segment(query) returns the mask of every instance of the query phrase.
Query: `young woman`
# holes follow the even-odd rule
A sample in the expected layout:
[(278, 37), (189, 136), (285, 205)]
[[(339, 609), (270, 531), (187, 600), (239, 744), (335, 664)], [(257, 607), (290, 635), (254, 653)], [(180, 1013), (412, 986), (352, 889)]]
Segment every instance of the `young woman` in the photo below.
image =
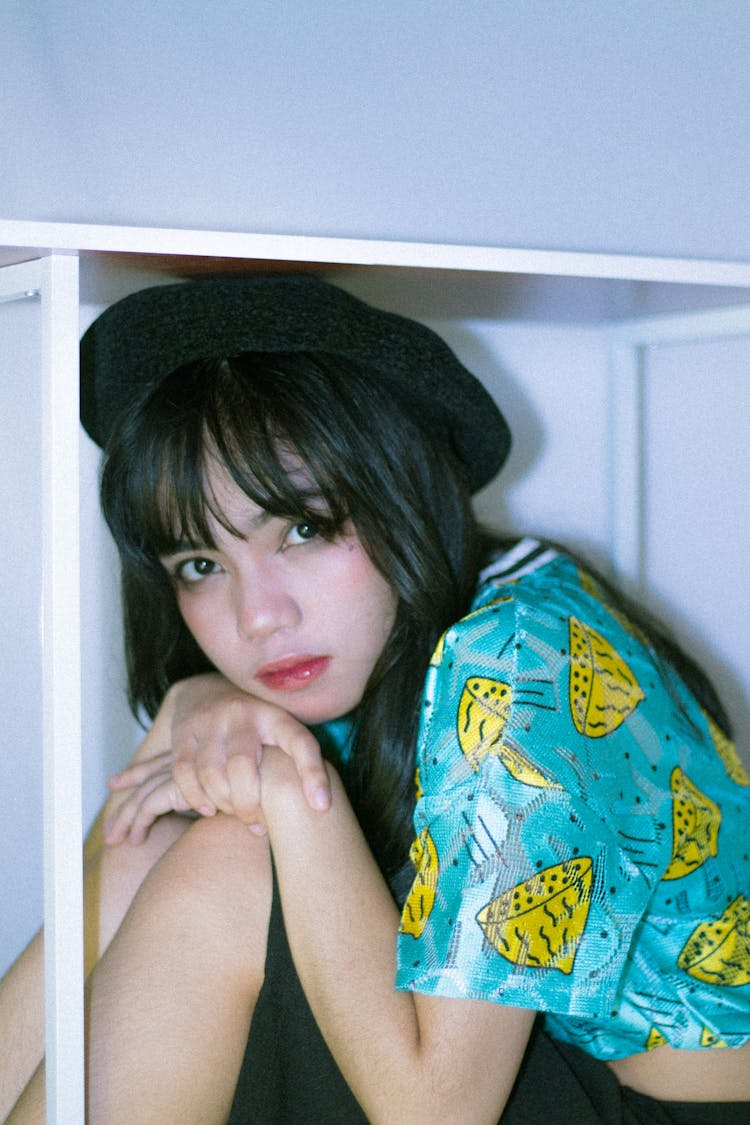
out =
[[(273, 277), (197, 282), (138, 293), (105, 312), (82, 341), (83, 421), (107, 450), (102, 481), (103, 509), (121, 552), (131, 703), (157, 719), (133, 766), (121, 776), (99, 873), (131, 842), (147, 841), (118, 895), (112, 872), (98, 881), (105, 914), (89, 1009), (89, 1116), (93, 1122), (329, 1121), (336, 1122), (747, 1121), (750, 1117), (750, 864), (741, 829), (748, 812), (748, 779), (731, 746), (727, 720), (703, 675), (574, 559), (539, 542), (491, 543), (475, 526), (468, 497), (497, 472), (510, 441), (498, 408), (435, 334), (311, 279)], [(8, 1120), (39, 1120), (38, 1075)], [(202, 817), (193, 823), (170, 815), (192, 809)]]

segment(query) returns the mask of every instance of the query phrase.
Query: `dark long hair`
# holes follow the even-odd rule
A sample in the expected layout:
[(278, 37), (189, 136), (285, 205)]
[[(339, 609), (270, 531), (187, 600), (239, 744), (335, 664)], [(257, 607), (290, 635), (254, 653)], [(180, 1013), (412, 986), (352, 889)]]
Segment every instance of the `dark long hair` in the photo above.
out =
[[(395, 623), (359, 704), (351, 767), (342, 774), (349, 796), (374, 854), (397, 899), (405, 898), (414, 872), (407, 858), (412, 835), (414, 756), (424, 672), (440, 633), (468, 611), (483, 555), (508, 543), (477, 528), (464, 475), (445, 434), (431, 433), (416, 422), (375, 375), (350, 362), (326, 356), (247, 353), (230, 359), (186, 365), (168, 377), (123, 416), (110, 442), (102, 469), (102, 509), (120, 551), (129, 699), (134, 712), (154, 716), (169, 685), (180, 679), (212, 668), (180, 617), (172, 583), (158, 559), (186, 542), (199, 546), (213, 546), (209, 515), (234, 532), (206, 489), (207, 458), (216, 456), (248, 498), (273, 515), (310, 522), (332, 539), (351, 521), (367, 553), (399, 598)], [(656, 658), (672, 664), (719, 726), (729, 733), (728, 720), (706, 676), (644, 613), (609, 586), (606, 597), (645, 631)], [(290, 453), (307, 469), (302, 478), (289, 472)]]
[[(373, 563), (396, 592), (398, 603), (394, 627), (372, 674), (358, 711), (351, 772), (344, 777), (352, 803), (375, 855), (399, 898), (409, 887), (408, 851), (412, 833), (414, 751), (424, 671), (441, 632), (469, 609), (482, 551), (464, 475), (445, 434), (427, 432), (408, 415), (377, 376), (347, 361), (318, 355), (245, 354), (231, 359), (187, 365), (172, 374), (122, 418), (106, 452), (101, 485), (102, 508), (120, 552), (130, 705), (153, 717), (170, 683), (211, 667), (181, 620), (171, 582), (158, 560), (181, 543), (212, 545), (208, 515), (228, 525), (205, 490), (207, 456), (216, 456), (248, 497), (271, 514), (314, 523), (323, 534), (333, 539), (350, 520)], [(290, 451), (306, 467), (307, 484), (288, 472)], [(326, 508), (310, 501), (310, 481)]]

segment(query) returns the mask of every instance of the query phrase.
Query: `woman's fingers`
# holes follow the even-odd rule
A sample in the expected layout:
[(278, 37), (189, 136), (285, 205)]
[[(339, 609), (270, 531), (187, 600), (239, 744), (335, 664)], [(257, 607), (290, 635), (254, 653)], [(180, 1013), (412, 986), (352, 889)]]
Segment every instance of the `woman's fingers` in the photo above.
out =
[[(185, 813), (191, 811), (191, 806), (185, 802), (179, 788), (170, 775), (143, 796), (134, 813), (127, 838), (130, 843), (136, 845), (143, 843), (147, 836), (149, 830), (157, 818), (169, 812)], [(202, 815), (211, 815), (208, 811)]]
[(172, 754), (168, 751), (157, 754), (147, 759), (132, 763), (124, 769), (108, 779), (108, 785), (113, 791), (125, 790), (139, 786), (151, 776), (161, 772), (170, 766)]
[(226, 764), (235, 816), (250, 827), (262, 827), (263, 821), (260, 799), (261, 795), (257, 755), (240, 750), (228, 756)]
[(297, 723), (297, 728), (286, 740), (286, 745), (281, 746), (294, 761), (307, 802), (314, 810), (325, 811), (330, 807), (331, 799), (330, 785), (318, 742), (307, 729)]
[[(175, 812), (181, 813), (189, 811), (191, 807), (185, 800), (168, 768), (157, 773), (152, 773), (138, 785), (132, 788), (131, 792), (108, 817), (104, 827), (104, 837), (109, 846), (127, 842), (138, 845), (143, 842), (155, 820), (166, 813)], [(209, 815), (216, 810), (211, 809), (203, 815)]]
[(231, 790), (226, 769), (226, 746), (224, 737), (208, 730), (202, 739), (191, 739), (189, 745), (176, 747), (172, 771), (174, 779), (191, 807), (202, 813), (207, 806), (231, 814), (233, 810)]

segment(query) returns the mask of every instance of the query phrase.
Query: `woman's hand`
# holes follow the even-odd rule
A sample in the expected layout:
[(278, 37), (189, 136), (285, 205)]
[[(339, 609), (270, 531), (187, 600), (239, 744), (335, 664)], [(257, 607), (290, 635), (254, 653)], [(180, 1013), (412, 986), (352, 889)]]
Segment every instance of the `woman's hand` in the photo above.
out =
[(219, 811), (234, 815), (258, 832), (264, 831), (260, 800), (259, 766), (264, 745), (278, 746), (293, 760), (305, 798), (312, 809), (326, 810), (330, 803), (330, 786), (317, 741), (305, 726), (281, 708), (245, 694), (216, 673), (181, 681), (171, 688), (133, 763), (110, 780), (110, 788), (125, 797), (108, 818), (104, 836), (110, 845), (123, 842), (142, 843), (156, 818), (168, 812), (194, 812), (208, 817)]

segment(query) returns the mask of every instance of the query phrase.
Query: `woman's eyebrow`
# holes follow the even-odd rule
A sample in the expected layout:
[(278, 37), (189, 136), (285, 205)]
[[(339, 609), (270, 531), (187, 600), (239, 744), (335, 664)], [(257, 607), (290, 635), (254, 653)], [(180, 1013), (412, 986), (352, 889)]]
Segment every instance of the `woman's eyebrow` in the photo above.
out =
[(188, 540), (184, 540), (176, 543), (164, 551), (160, 551), (158, 556), (161, 561), (169, 560), (180, 555), (213, 550), (207, 543), (202, 543)]
[[(245, 539), (254, 532), (260, 530), (275, 518), (281, 520), (285, 517), (276, 516), (265, 510), (260, 510), (257, 514), (241, 520), (233, 521), (228, 515), (224, 516), (225, 521), (223, 525), (227, 531), (238, 538)], [(160, 559), (165, 560), (184, 554), (192, 554), (203, 551), (213, 551), (218, 549), (217, 545), (205, 541), (193, 539), (185, 539), (177, 542), (168, 549), (159, 553)], [(244, 530), (239, 525), (244, 525)]]

